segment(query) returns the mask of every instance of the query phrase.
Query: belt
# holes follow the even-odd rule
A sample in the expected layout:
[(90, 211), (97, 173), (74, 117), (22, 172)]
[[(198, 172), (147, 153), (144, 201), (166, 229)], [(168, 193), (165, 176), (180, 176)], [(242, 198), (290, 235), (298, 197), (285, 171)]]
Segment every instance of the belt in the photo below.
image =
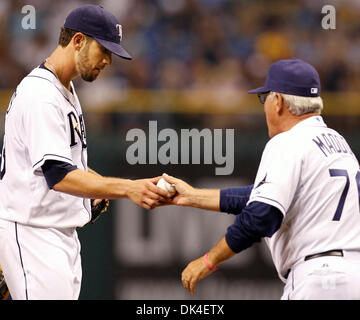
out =
[[(332, 250), (320, 253), (309, 255), (304, 258), (304, 261), (306, 261), (317, 258), (327, 256), (334, 256), (343, 257), (343, 250), (339, 250), (341, 249), (337, 250)], [(288, 269), (288, 270), (284, 276), (285, 279), (287, 279), (291, 270), (292, 269)]]
[(331, 250), (329, 251), (328, 251), (316, 254), (306, 256), (304, 260), (306, 261), (312, 259), (325, 256), (338, 256), (343, 257), (343, 250)]

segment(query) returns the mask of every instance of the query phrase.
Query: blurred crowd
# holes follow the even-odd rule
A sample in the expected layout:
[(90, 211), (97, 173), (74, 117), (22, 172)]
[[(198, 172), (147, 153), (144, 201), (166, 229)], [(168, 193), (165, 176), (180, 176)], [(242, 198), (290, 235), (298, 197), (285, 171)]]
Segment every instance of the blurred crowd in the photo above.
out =
[[(244, 90), (261, 85), (269, 65), (277, 59), (296, 57), (306, 60), (314, 65), (321, 75), (323, 91), (356, 91), (360, 89), (360, 0), (328, 0), (324, 1), (300, 0), (148, 0), (57, 1), (47, 0), (0, 0), (0, 88), (14, 88), (24, 75), (46, 58), (56, 46), (60, 29), (67, 14), (78, 5), (87, 3), (100, 4), (117, 16), (123, 27), (123, 45), (132, 55), (134, 60), (113, 59), (113, 67), (108, 69), (107, 76), (101, 78), (104, 87), (150, 89), (203, 89), (207, 90), (234, 89)], [(324, 16), (320, 11), (325, 4), (332, 4), (336, 9), (336, 30), (324, 30), (321, 25), (321, 21)], [(20, 11), (28, 3), (36, 8), (36, 30), (24, 30), (21, 25), (21, 19), (26, 15)]]

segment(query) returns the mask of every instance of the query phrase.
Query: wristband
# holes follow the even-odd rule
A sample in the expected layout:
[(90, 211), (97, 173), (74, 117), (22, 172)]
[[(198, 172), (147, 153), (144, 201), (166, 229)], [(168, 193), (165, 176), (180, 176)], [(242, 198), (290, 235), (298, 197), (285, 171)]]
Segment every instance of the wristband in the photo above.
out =
[(215, 271), (219, 269), (219, 266), (214, 266), (216, 267), (211, 266), (211, 265), (208, 260), (208, 254), (207, 252), (204, 256), (204, 262), (207, 268), (211, 271)]

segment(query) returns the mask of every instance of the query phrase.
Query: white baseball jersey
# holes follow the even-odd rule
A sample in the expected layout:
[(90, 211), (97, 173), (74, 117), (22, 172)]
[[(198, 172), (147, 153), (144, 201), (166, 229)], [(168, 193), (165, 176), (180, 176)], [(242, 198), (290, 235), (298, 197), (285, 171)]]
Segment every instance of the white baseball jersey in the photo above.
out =
[(282, 281), (287, 271), (299, 260), (308, 255), (336, 249), (351, 250), (360, 250), (360, 219), (359, 200), (360, 178), (359, 163), (344, 138), (337, 132), (327, 127), (321, 116), (314, 116), (300, 122), (290, 130), (277, 135), (268, 142), (264, 150), (252, 192), (248, 203), (255, 201), (263, 202), (276, 207), (283, 213), (284, 217), (281, 227), (271, 238), (266, 238), (266, 242), (270, 250), (276, 268)]
[(81, 227), (91, 219), (90, 199), (84, 199), (49, 189), (41, 168), (46, 160), (59, 160), (76, 166), (80, 169), (87, 171), (87, 153), (84, 121), (80, 104), (72, 83), (71, 82), (72, 93), (64, 87), (52, 73), (39, 67), (33, 70), (17, 87), (7, 110), (5, 124), (5, 131), (2, 154), (0, 190), (0, 218), (33, 226), (61, 228)]

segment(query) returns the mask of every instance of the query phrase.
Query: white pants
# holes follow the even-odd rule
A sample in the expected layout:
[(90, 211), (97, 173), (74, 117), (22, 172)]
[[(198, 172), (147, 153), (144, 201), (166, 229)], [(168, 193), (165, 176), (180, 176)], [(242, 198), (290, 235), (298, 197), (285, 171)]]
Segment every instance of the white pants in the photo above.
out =
[(288, 276), (283, 295), (280, 299), (301, 300), (356, 300), (360, 299), (360, 252), (350, 251), (343, 251), (344, 257), (332, 256), (327, 256), (315, 258), (305, 261), (303, 260), (295, 264)]
[(30, 300), (49, 300), (53, 299), (60, 300), (78, 299), (80, 291), (82, 274), (80, 252), (80, 244), (75, 228), (63, 230), (48, 228), (43, 228), (28, 226), (0, 219), (0, 264), (3, 270), (5, 279), (11, 294), (12, 299)]

